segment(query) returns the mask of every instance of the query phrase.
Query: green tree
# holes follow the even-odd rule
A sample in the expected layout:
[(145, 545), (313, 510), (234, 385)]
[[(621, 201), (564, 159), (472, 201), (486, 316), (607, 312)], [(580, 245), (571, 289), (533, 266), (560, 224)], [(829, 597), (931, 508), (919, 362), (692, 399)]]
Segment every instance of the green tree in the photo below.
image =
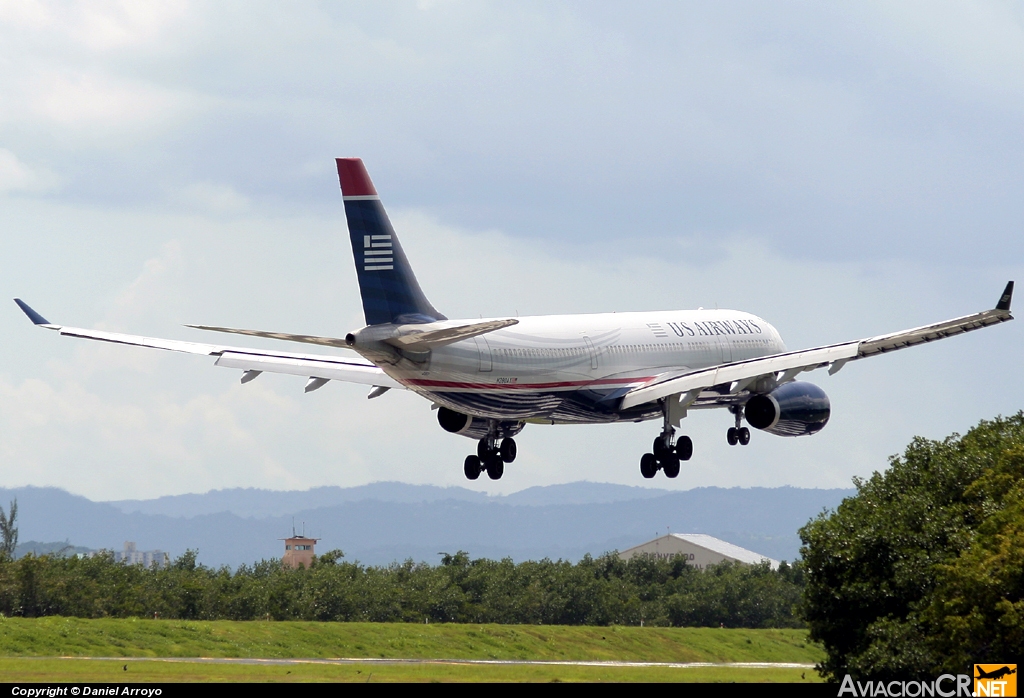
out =
[(873, 679), (932, 677), (945, 671), (964, 671), (972, 661), (1002, 661), (1021, 654), (1022, 566), (1020, 545), (1024, 519), (1020, 504), (1024, 477), (1024, 412), (1009, 418), (982, 422), (962, 437), (954, 434), (941, 442), (915, 438), (902, 456), (892, 457), (889, 470), (855, 482), (858, 492), (831, 513), (824, 513), (801, 529), (806, 582), (802, 612), (814, 639), (822, 642), (828, 655), (819, 669), (834, 681), (846, 674)]
[(17, 517), (17, 502), (16, 498), (10, 504), (9, 511), (9, 515), (5, 515), (2, 507), (0, 507), (0, 558), (13, 558), (18, 540), (18, 528), (15, 526)]
[(1015, 446), (1006, 450), (993, 469), (988, 469), (970, 489), (1001, 508), (997, 509), (980, 523), (971, 544), (957, 558), (938, 568), (936, 591), (921, 611), (922, 622), (934, 630), (933, 646), (949, 667), (962, 667), (975, 662), (998, 662), (1010, 657), (1024, 656), (1024, 447)]

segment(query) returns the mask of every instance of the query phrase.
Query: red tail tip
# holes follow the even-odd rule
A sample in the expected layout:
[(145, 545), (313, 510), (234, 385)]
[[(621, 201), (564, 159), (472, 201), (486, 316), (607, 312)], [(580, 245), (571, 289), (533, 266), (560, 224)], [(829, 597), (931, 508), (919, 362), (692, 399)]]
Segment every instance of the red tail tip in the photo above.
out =
[(371, 181), (361, 158), (337, 158), (336, 160), (341, 188), (344, 196), (357, 196), (378, 195)]

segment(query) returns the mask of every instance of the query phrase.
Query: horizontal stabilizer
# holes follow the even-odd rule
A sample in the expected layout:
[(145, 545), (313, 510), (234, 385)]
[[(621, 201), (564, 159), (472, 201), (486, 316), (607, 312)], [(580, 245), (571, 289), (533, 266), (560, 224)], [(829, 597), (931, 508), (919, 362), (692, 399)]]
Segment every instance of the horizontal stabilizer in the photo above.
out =
[(425, 331), (414, 331), (384, 340), (389, 344), (398, 348), (414, 352), (427, 351), (431, 349), (492, 332), (507, 327), (518, 324), (518, 319), (504, 319)]
[(241, 329), (211, 326), (194, 325), (188, 324), (186, 327), (202, 330), (274, 339), (280, 340), (350, 349), (351, 348), (344, 339), (307, 335), (293, 334), (255, 330)]

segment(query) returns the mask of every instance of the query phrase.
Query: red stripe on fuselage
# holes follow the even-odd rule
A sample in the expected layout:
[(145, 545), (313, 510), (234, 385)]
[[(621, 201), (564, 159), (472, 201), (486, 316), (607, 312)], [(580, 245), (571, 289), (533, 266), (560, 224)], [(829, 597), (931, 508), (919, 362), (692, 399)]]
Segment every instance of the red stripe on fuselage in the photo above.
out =
[(337, 158), (336, 162), (343, 196), (359, 196), (378, 195), (361, 159), (357, 158)]
[(410, 379), (400, 380), (404, 385), (429, 388), (469, 389), (480, 390), (535, 390), (559, 388), (598, 387), (603, 385), (642, 384), (653, 377), (638, 377), (636, 378), (624, 378), (583, 381), (565, 381), (545, 383), (479, 383), (433, 380), (427, 379)]

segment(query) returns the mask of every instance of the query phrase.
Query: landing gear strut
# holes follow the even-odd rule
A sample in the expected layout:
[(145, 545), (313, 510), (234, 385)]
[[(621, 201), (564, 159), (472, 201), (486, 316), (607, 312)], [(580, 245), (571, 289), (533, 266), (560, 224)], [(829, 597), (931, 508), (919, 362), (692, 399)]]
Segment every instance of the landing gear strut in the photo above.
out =
[(741, 426), (742, 422), (742, 408), (738, 406), (729, 407), (735, 418), (735, 426), (728, 429), (727, 434), (727, 443), (732, 446), (738, 444), (746, 446), (750, 441), (750, 432), (747, 427)]
[(689, 460), (693, 453), (693, 445), (690, 437), (683, 435), (675, 439), (675, 430), (671, 424), (667, 404), (664, 410), (664, 423), (662, 433), (654, 440), (651, 453), (643, 454), (640, 463), (640, 470), (643, 478), (652, 479), (660, 468), (668, 478), (676, 478), (680, 471), (680, 462)]
[(500, 440), (496, 437), (497, 427), (496, 422), (489, 435), (478, 442), (476, 455), (467, 456), (464, 465), (464, 473), (469, 480), (477, 480), (482, 472), (486, 472), (490, 479), (497, 480), (503, 476), (505, 463), (511, 463), (515, 460), (517, 453), (517, 447), (513, 438), (507, 437)]

